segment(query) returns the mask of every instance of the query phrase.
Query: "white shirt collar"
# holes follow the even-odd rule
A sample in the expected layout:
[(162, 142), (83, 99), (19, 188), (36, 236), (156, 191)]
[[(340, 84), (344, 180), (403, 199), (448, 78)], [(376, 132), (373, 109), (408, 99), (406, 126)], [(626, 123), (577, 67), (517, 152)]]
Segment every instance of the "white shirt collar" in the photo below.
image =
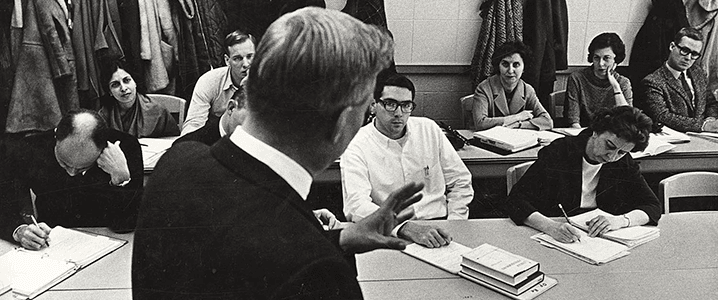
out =
[[(685, 71), (682, 72), (674, 69), (667, 63), (666, 64), (667, 68), (676, 80), (677, 79), (678, 79), (681, 73), (685, 73)], [(686, 76), (687, 78), (687, 75)]]
[(223, 81), (222, 90), (226, 90), (224, 91), (231, 89), (234, 91), (238, 90), (237, 89), (237, 87), (235, 87), (231, 78), (231, 70), (229, 66), (227, 66), (227, 71), (224, 77), (223, 76)]
[(288, 183), (305, 201), (311, 188), (312, 178), (309, 172), (288, 156), (267, 144), (252, 136), (243, 130), (241, 126), (238, 126), (229, 138), (238, 147), (269, 167)]
[(225, 136), (227, 133), (223, 127), (222, 122), (222, 118), (224, 118), (224, 114), (220, 117), (219, 124), (219, 134), (220, 138)]

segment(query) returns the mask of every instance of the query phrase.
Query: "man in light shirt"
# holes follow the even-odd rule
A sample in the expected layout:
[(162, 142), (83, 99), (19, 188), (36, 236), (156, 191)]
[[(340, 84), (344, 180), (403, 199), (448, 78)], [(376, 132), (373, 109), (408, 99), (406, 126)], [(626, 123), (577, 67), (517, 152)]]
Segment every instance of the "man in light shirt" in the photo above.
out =
[(687, 27), (681, 29), (675, 36), (674, 40), (670, 45), (670, 53), (665, 64), (642, 80), (642, 84), (645, 88), (644, 94), (648, 110), (648, 115), (656, 122), (660, 122), (671, 128), (685, 132), (688, 131), (699, 132), (703, 131), (718, 132), (718, 104), (712, 91), (708, 90), (708, 81), (705, 71), (695, 61), (700, 58), (703, 45), (701, 32), (694, 28)]
[(226, 51), (224, 57), (226, 66), (214, 69), (207, 72), (198, 79), (193, 92), (186, 119), (182, 127), (181, 135), (183, 136), (204, 126), (208, 119), (212, 117), (220, 117), (223, 113), (229, 100), (240, 88), (240, 84), (246, 76), (251, 65), (255, 50), (255, 42), (253, 37), (238, 30), (227, 34), (224, 42)]
[[(413, 83), (403, 75), (389, 73), (389, 75), (379, 77), (374, 94), (375, 101), (371, 108), (376, 117), (373, 122), (362, 127), (341, 158), (341, 168), (344, 204), (344, 212), (349, 221), (359, 221), (376, 210), (389, 193), (408, 182), (423, 182), (425, 186), (423, 199), (401, 213), (413, 213), (415, 219), (467, 219), (469, 214), (468, 204), (474, 199), (470, 173), (437, 124), (430, 119), (410, 116), (416, 105), (413, 101), (415, 90)], [(418, 224), (410, 221), (396, 227), (393, 232), (402, 238), (430, 247), (446, 246), (451, 240), (449, 233), (438, 227)]]

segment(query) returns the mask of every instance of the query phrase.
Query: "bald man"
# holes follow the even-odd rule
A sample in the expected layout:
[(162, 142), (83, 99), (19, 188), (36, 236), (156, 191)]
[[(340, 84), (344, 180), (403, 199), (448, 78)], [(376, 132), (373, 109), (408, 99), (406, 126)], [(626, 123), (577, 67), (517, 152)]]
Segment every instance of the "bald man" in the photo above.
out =
[[(9, 137), (0, 144), (0, 214), (0, 238), (18, 243), (26, 249), (39, 249), (48, 245), (47, 237), (52, 227), (59, 225), (66, 227), (87, 227), (100, 226), (122, 231), (133, 230), (142, 190), (143, 163), (140, 146), (136, 138), (116, 130), (108, 129), (103, 119), (95, 111), (79, 110), (71, 112), (60, 121), (56, 130), (27, 136), (21, 138)], [(30, 189), (36, 195), (34, 212), (32, 204)], [(34, 224), (30, 216), (34, 216), (39, 222), (39, 227)]]

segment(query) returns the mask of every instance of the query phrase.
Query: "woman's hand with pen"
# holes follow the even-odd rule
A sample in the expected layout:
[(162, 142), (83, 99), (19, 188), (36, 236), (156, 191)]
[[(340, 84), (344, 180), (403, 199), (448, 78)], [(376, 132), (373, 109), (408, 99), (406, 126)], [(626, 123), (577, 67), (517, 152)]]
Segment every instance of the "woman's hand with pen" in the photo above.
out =
[(46, 223), (42, 222), (37, 224), (22, 225), (17, 231), (14, 237), (15, 241), (19, 242), (23, 248), (33, 250), (38, 250), (44, 247), (49, 246), (49, 236), (51, 229)]
[(558, 241), (564, 243), (571, 243), (575, 242), (580, 241), (581, 231), (568, 223), (552, 221), (555, 223), (553, 225), (548, 227), (544, 232), (552, 237)]

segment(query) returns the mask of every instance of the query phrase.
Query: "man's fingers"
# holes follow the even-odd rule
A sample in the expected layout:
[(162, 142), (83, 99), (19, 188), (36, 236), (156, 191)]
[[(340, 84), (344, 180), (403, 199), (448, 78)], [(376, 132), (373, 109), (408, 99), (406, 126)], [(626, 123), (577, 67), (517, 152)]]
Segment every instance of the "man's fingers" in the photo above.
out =
[(403, 210), (396, 215), (396, 221), (397, 223), (401, 223), (410, 219), (414, 216), (414, 212), (413, 208), (407, 208)]
[(389, 195), (382, 205), (382, 207), (387, 207), (384, 209), (390, 209), (397, 213), (412, 204), (420, 200), (421, 198), (416, 199), (417, 194), (423, 189), (424, 185), (423, 183), (416, 183), (412, 182), (405, 185), (400, 188)]
[(382, 242), (385, 247), (386, 248), (390, 249), (401, 250), (405, 249), (407, 245), (412, 243), (403, 239), (397, 238), (392, 237), (382, 236), (383, 241)]
[(438, 243), (434, 245), (437, 247), (440, 247), (445, 245), (449, 243), (444, 239), (444, 238), (441, 233), (438, 232), (438, 230), (432, 230), (431, 233), (433, 240), (434, 240)]
[(451, 242), (452, 238), (448, 231), (447, 231), (442, 228), (437, 228), (437, 231), (440, 235), (441, 237), (445, 242), (444, 246), (445, 245), (449, 244)]

